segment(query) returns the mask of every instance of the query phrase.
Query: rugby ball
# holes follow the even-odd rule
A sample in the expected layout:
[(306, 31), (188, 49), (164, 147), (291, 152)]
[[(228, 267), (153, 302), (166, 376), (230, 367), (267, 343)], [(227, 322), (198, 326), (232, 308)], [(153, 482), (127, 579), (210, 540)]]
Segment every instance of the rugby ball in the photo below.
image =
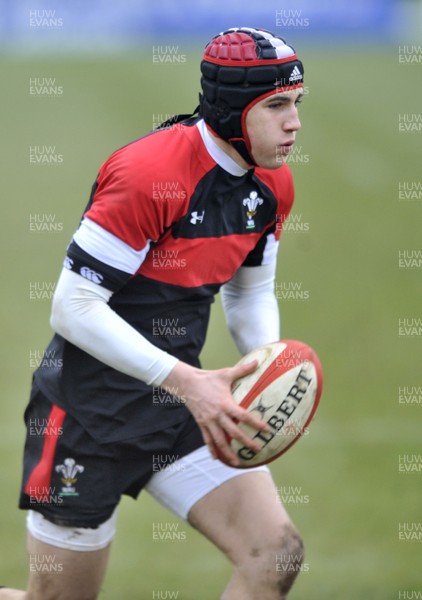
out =
[(251, 450), (236, 440), (229, 437), (228, 441), (240, 460), (240, 465), (236, 468), (249, 468), (269, 463), (285, 452), (302, 436), (315, 414), (321, 397), (323, 382), (322, 368), (318, 357), (314, 350), (303, 342), (292, 340), (282, 340), (258, 348), (244, 356), (237, 364), (243, 364), (257, 359), (259, 365), (255, 371), (235, 381), (232, 390), (232, 394), (236, 402), (245, 409), (256, 414), (270, 426), (271, 432), (262, 432), (242, 423), (238, 426), (250, 436), (261, 443), (261, 449), (257, 451)]

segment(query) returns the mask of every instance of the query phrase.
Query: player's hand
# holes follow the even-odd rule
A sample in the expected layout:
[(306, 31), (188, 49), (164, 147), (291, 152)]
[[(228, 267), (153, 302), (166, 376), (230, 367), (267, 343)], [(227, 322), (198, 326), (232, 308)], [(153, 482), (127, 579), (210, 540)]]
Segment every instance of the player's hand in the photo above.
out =
[(227, 441), (226, 434), (238, 441), (243, 445), (256, 451), (260, 450), (261, 445), (241, 430), (237, 423), (242, 422), (260, 431), (271, 431), (268, 425), (259, 418), (237, 405), (231, 394), (232, 385), (235, 380), (252, 372), (257, 368), (257, 361), (247, 364), (216, 370), (206, 370), (198, 369), (181, 362), (177, 364), (161, 385), (183, 400), (195, 419), (202, 433), (205, 442), (214, 458), (218, 458), (218, 452), (223, 455), (230, 464), (236, 466), (241, 463)]

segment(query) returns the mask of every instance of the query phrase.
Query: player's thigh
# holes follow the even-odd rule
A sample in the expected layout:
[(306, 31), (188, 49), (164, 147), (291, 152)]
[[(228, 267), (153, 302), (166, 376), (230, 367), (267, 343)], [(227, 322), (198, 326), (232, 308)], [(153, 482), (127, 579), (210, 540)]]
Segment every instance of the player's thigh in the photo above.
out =
[(292, 536), (297, 535), (294, 527), (278, 496), (276, 488), (269, 472), (246, 472), (225, 482), (198, 501), (190, 510), (188, 518), (190, 523), (221, 549), (234, 564), (240, 564), (250, 557), (264, 555), (269, 553), (274, 554), (274, 565), (278, 549), (286, 549)]
[(106, 569), (111, 544), (101, 550), (81, 552), (64, 549), (39, 541), (28, 532), (27, 544), (29, 561), (29, 578), (27, 590), (27, 600), (95, 600), (99, 594)]

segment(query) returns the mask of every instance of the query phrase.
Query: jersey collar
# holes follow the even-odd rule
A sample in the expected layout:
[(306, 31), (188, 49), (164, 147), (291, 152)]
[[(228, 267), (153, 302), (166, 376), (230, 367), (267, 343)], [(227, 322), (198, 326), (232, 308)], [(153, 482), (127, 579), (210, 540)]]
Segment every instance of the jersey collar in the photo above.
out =
[(234, 176), (240, 177), (246, 174), (247, 170), (243, 168), (239, 165), (219, 147), (208, 130), (203, 119), (200, 119), (196, 125), (197, 126), (205, 146), (209, 154), (216, 163), (227, 172)]

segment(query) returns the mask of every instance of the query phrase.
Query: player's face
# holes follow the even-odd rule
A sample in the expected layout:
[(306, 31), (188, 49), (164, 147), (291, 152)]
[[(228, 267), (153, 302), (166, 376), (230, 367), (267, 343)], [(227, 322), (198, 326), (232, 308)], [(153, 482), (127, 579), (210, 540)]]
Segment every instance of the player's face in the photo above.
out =
[(287, 157), (292, 150), (297, 132), (301, 126), (298, 113), (298, 106), (303, 96), (303, 87), (279, 93), (268, 97), (255, 104), (249, 111), (246, 118), (246, 126), (251, 144), (251, 149), (253, 157), (258, 166), (269, 169), (279, 168), (285, 162)]

